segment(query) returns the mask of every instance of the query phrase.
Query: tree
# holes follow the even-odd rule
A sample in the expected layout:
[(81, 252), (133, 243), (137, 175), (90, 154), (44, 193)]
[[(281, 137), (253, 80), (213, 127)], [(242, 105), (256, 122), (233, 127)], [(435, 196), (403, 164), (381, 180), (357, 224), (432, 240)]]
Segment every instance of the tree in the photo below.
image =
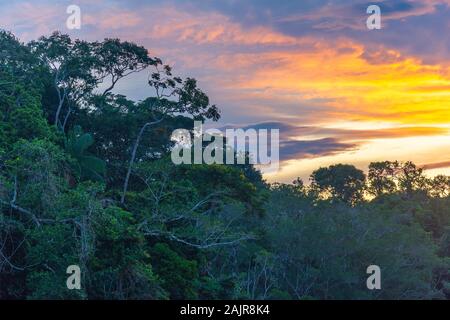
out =
[(378, 197), (384, 194), (388, 194), (396, 191), (397, 187), (395, 180), (395, 176), (398, 172), (399, 164), (398, 162), (393, 162), (385, 161), (383, 162), (373, 162), (369, 164), (368, 179), (368, 183), (369, 185), (368, 190), (371, 195)]
[(123, 42), (118, 39), (106, 39), (100, 43), (93, 43), (93, 53), (97, 59), (94, 68), (98, 84), (106, 80), (110, 80), (110, 85), (102, 92), (102, 97), (104, 97), (113, 90), (119, 80), (133, 73), (136, 73), (144, 70), (150, 66), (156, 66), (162, 63), (160, 59), (150, 57), (147, 50), (143, 47), (127, 41)]
[(197, 263), (194, 259), (194, 261), (186, 259), (176, 252), (171, 249), (166, 243), (156, 243), (151, 249), (150, 253), (155, 272), (163, 281), (162, 286), (169, 294), (171, 299), (179, 300), (182, 299), (198, 299), (198, 279), (199, 275)]
[[(361, 202), (354, 208), (343, 202), (335, 203), (324, 202), (314, 206), (315, 198), (308, 199), (306, 194), (294, 196), (294, 189), (286, 187), (275, 187), (267, 205), (268, 216), (263, 225), (267, 235), (265, 239), (275, 255), (274, 259), (276, 273), (274, 281), (276, 292), (299, 299), (309, 298), (322, 299), (420, 299), (443, 298), (442, 292), (438, 287), (438, 280), (442, 275), (439, 270), (449, 263), (437, 255), (435, 244), (430, 236), (412, 216), (406, 216), (402, 201), (393, 200), (387, 208), (385, 203), (371, 202)], [(382, 269), (383, 287), (382, 291), (367, 291), (365, 268), (372, 264), (380, 265)]]
[[(92, 99), (95, 95), (94, 90), (107, 80), (111, 81), (110, 85), (101, 94), (102, 99), (113, 90), (118, 81), (133, 73), (139, 72), (152, 65), (155, 66), (161, 63), (159, 59), (150, 57), (146, 49), (130, 42), (122, 42), (118, 39), (106, 39), (102, 42), (89, 42), (78, 40), (74, 41), (67, 35), (56, 32), (49, 37), (42, 37), (37, 41), (29, 42), (29, 48), (39, 59), (44, 66), (50, 70), (53, 87), (57, 94), (57, 104), (54, 116), (54, 125), (64, 130), (71, 114), (81, 107), (90, 104)], [(66, 115), (61, 119), (61, 112), (66, 108)]]
[(404, 192), (409, 195), (416, 191), (425, 189), (426, 180), (423, 174), (423, 169), (418, 167), (412, 162), (408, 161), (403, 164), (400, 169), (399, 184), (400, 190)]
[(11, 145), (19, 139), (24, 138), (32, 139), (35, 138), (46, 138), (52, 135), (49, 127), (43, 115), (39, 91), (35, 88), (31, 86), (27, 86), (21, 79), (7, 73), (6, 74), (0, 73), (0, 129), (7, 135), (0, 142), (0, 146), (6, 147)]
[[(188, 247), (203, 250), (224, 246), (231, 246), (253, 238), (253, 236), (240, 230), (236, 216), (260, 210), (257, 192), (240, 171), (231, 167), (209, 166), (200, 166), (196, 168), (174, 166), (168, 159), (163, 159), (139, 165), (136, 173), (142, 184), (141, 189), (130, 195), (129, 209), (139, 214), (139, 223), (143, 234), (150, 238), (162, 239)], [(210, 179), (208, 183), (204, 183), (206, 175)]]
[(332, 198), (337, 199), (350, 204), (354, 204), (357, 202), (362, 200), (365, 183), (365, 174), (360, 170), (351, 165), (337, 164), (339, 165), (333, 165), (327, 168), (321, 168), (313, 172), (310, 178), (312, 182), (312, 186), (318, 190), (322, 195), (326, 196), (330, 195)]
[(91, 135), (82, 131), (81, 127), (77, 126), (69, 132), (65, 142), (65, 146), (66, 152), (72, 156), (76, 161), (77, 163), (74, 170), (81, 179), (86, 177), (102, 181), (106, 171), (105, 162), (102, 160), (92, 155), (87, 152), (88, 148), (94, 144), (94, 139)]
[[(13, 76), (18, 82), (23, 83), (25, 87), (30, 87), (42, 89), (42, 78), (45, 73), (43, 69), (39, 64), (38, 58), (31, 52), (30, 48), (19, 42), (19, 40), (11, 33), (0, 29), (0, 72), (2, 76), (7, 75)], [(7, 83), (16, 82), (14, 81), (2, 79), (0, 85)]]
[(430, 194), (434, 197), (441, 197), (445, 198), (450, 196), (450, 176), (439, 175), (428, 181), (429, 185)]
[[(43, 65), (49, 69), (51, 74), (53, 87), (57, 94), (58, 101), (54, 115), (54, 125), (63, 129), (74, 107), (80, 103), (86, 103), (88, 97), (96, 86), (98, 81), (93, 75), (91, 70), (95, 60), (92, 54), (92, 48), (90, 44), (84, 41), (78, 40), (74, 41), (68, 36), (55, 31), (50, 37), (42, 37), (37, 41), (30, 42), (29, 46), (31, 50), (39, 59)], [(60, 115), (65, 105), (67, 110), (65, 118), (62, 121)]]
[(184, 81), (177, 77), (172, 77), (171, 67), (165, 65), (163, 70), (153, 73), (149, 81), (149, 85), (155, 90), (156, 98), (149, 98), (145, 102), (152, 114), (151, 120), (143, 125), (139, 131), (131, 153), (128, 169), (125, 177), (121, 199), (121, 203), (124, 205), (130, 177), (136, 157), (137, 151), (144, 133), (147, 128), (162, 122), (166, 117), (177, 114), (188, 114), (199, 120), (210, 119), (217, 121), (220, 117), (219, 111), (215, 105), (210, 105), (208, 96), (202, 90), (197, 87), (197, 83), (195, 79), (189, 78)]
[[(380, 162), (370, 164), (367, 181), (363, 172), (353, 166), (341, 164), (315, 170), (309, 185), (298, 179), (291, 184), (265, 182), (261, 173), (254, 165), (174, 165), (170, 159), (172, 147), (171, 132), (178, 128), (192, 130), (195, 120), (218, 120), (220, 113), (193, 79), (174, 77), (170, 68), (136, 44), (110, 39), (100, 42), (84, 42), (56, 33), (25, 45), (9, 33), (0, 31), (0, 299), (316, 299), (436, 299), (449, 297), (450, 213), (449, 176), (427, 178), (414, 163)], [(118, 80), (148, 67), (155, 68), (148, 81), (152, 91), (146, 100), (135, 102), (115, 91)], [(366, 267), (372, 264), (380, 265), (382, 272), (382, 291), (368, 291), (366, 285)], [(66, 290), (68, 265), (78, 265), (82, 271), (82, 290)]]

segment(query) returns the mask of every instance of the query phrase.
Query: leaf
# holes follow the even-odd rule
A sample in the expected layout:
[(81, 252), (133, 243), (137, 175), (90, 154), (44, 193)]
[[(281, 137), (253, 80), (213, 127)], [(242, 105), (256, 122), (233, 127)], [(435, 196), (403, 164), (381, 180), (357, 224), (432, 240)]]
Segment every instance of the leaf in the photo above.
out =
[(80, 158), (80, 162), (83, 168), (92, 171), (102, 174), (105, 174), (106, 170), (106, 165), (104, 161), (94, 156), (84, 156)]

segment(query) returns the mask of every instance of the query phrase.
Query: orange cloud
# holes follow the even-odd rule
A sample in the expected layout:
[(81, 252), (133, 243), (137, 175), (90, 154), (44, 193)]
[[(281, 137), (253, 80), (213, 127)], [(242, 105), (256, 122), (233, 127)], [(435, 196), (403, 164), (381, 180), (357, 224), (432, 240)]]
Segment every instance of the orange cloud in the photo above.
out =
[[(95, 2), (81, 0), (84, 28), (74, 34), (79, 37), (98, 40), (107, 37), (117, 37), (144, 45), (169, 63), (177, 63), (175, 71), (197, 77), (214, 102), (218, 101), (224, 115), (243, 122), (242, 118), (259, 120), (279, 120), (300, 125), (322, 124), (329, 127), (345, 124), (351, 131), (336, 136), (348, 140), (364, 139), (364, 144), (358, 144), (361, 150), (352, 150), (320, 160), (322, 165), (357, 160), (366, 163), (373, 159), (386, 160), (386, 149), (394, 159), (417, 160), (422, 163), (448, 160), (449, 135), (450, 113), (450, 61), (441, 61), (437, 64), (427, 64), (413, 56), (406, 56), (400, 51), (386, 47), (369, 48), (361, 43), (344, 37), (327, 41), (321, 37), (305, 36), (297, 37), (286, 35), (267, 26), (247, 27), (218, 12), (189, 11), (165, 4), (140, 6), (138, 10), (127, 9), (117, 3)], [(22, 31), (20, 37), (26, 41), (59, 28), (65, 33), (65, 5), (39, 5), (29, 2), (11, 3), (2, 7), (4, 19), (0, 23), (8, 29), (16, 27)], [(390, 15), (387, 19), (401, 19), (433, 12), (437, 3), (450, 3), (450, 1), (431, 0), (416, 10)], [(129, 78), (126, 87), (147, 95), (145, 75), (140, 78)], [(346, 18), (342, 7), (343, 20), (324, 25), (318, 25), (319, 28), (355, 28), (355, 21)], [(307, 19), (337, 15), (332, 7), (324, 6), (322, 11), (310, 14)], [(286, 177), (298, 173), (298, 165), (293, 165), (286, 169)], [(288, 22), (305, 18), (303, 15), (282, 18)], [(319, 165), (315, 159), (305, 164), (308, 170)], [(373, 126), (379, 123), (388, 124), (381, 130), (375, 130)], [(364, 130), (354, 130), (356, 125), (365, 126)], [(422, 153), (415, 152), (420, 146)], [(359, 27), (366, 25), (358, 22)]]
[(299, 100), (304, 101), (318, 99), (325, 100), (324, 105), (330, 108), (327, 115), (331, 117), (330, 121), (336, 121), (335, 117), (341, 117), (341, 120), (381, 120), (402, 123), (436, 123), (445, 124), (450, 122), (450, 109), (448, 105), (450, 98), (450, 80), (448, 67), (439, 65), (426, 65), (416, 58), (410, 57), (402, 57), (399, 52), (388, 51), (387, 58), (380, 58), (383, 54), (377, 53), (378, 60), (376, 64), (371, 63), (364, 57), (365, 48), (361, 45), (343, 40), (331, 44), (323, 43), (315, 45), (314, 50), (308, 51), (275, 51), (259, 54), (247, 53), (226, 57), (227, 63), (219, 58), (218, 63), (223, 68), (232, 65), (232, 61), (237, 61), (241, 67), (250, 70), (245, 77), (228, 81), (228, 87), (243, 90), (254, 97), (269, 99), (291, 99), (294, 103)]

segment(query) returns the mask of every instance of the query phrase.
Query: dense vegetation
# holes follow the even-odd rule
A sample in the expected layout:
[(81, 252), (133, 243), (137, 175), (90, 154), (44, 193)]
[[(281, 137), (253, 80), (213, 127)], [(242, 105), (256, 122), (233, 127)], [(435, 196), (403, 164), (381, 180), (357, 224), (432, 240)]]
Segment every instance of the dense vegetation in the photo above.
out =
[[(450, 294), (449, 271), (450, 241), (450, 179), (444, 176), (429, 179), (412, 163), (384, 162), (371, 164), (367, 175), (351, 165), (337, 165), (316, 170), (307, 186), (300, 179), (291, 184), (267, 184), (251, 165), (173, 165), (168, 155), (171, 147), (170, 134), (174, 128), (193, 129), (193, 120), (220, 119), (219, 111), (191, 78), (183, 79), (173, 76), (171, 68), (136, 44), (113, 39), (96, 42), (75, 41), (59, 33), (23, 45), (9, 32), (0, 32), (0, 299), (11, 299), (363, 299), (449, 298)], [(149, 99), (136, 102), (114, 93), (116, 84), (129, 74), (149, 69)], [(380, 265), (382, 272), (382, 290), (369, 291), (366, 287), (366, 267), (372, 264)], [(82, 290), (67, 290), (66, 267), (76, 264), (82, 269)]]

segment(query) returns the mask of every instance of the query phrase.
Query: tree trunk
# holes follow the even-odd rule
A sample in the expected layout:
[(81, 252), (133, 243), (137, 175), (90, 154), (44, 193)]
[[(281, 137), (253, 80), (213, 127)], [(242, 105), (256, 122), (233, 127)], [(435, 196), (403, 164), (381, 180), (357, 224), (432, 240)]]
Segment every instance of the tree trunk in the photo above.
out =
[(125, 199), (126, 193), (128, 189), (129, 180), (131, 175), (132, 168), (136, 157), (137, 151), (138, 148), (143, 135), (147, 127), (154, 125), (161, 122), (163, 120), (161, 119), (158, 120), (153, 122), (149, 122), (144, 125), (141, 129), (139, 133), (133, 148), (129, 165), (125, 179), (121, 199), (121, 204), (125, 204)]

